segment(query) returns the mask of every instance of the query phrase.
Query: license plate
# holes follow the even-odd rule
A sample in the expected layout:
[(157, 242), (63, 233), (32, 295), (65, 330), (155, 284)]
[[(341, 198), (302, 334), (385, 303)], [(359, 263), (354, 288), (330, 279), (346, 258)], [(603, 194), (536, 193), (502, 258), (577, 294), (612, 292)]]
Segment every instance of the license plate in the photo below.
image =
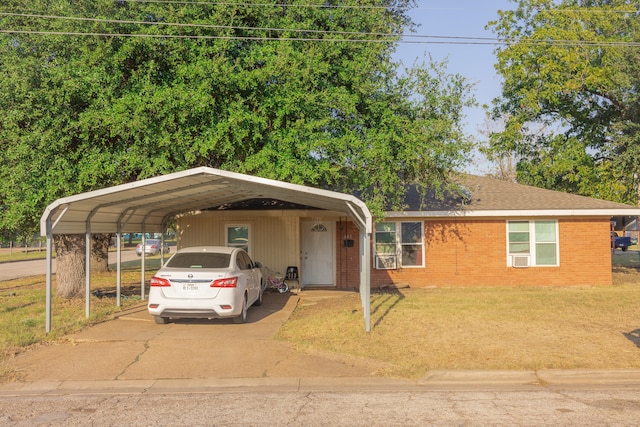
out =
[(198, 290), (198, 284), (188, 283), (190, 284), (183, 284), (183, 291), (190, 292), (197, 292)]

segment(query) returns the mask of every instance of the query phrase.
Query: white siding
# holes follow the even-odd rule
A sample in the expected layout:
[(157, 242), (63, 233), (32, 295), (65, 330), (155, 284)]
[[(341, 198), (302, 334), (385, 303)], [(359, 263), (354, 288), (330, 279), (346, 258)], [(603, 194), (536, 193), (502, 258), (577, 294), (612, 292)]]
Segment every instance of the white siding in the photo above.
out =
[(213, 245), (225, 246), (225, 225), (249, 225), (251, 230), (250, 253), (253, 259), (260, 262), (274, 271), (284, 274), (288, 266), (299, 266), (300, 246), (299, 225), (300, 215), (294, 211), (268, 211), (265, 217), (265, 212), (231, 212), (204, 212), (179, 218), (176, 227), (179, 248), (192, 246)]

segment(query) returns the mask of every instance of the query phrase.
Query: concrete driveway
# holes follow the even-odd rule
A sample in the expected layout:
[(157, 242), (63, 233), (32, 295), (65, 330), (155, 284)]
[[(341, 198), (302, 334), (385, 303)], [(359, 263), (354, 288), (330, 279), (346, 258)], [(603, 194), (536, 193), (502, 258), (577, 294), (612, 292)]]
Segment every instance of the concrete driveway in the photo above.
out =
[(273, 336), (289, 317), (301, 298), (307, 299), (332, 297), (328, 291), (305, 291), (301, 295), (271, 293), (265, 294), (263, 306), (249, 308), (248, 324), (236, 324), (231, 320), (178, 320), (166, 325), (156, 325), (143, 304), (131, 309), (114, 320), (95, 325), (55, 343), (24, 352), (16, 357), (13, 363), (20, 382), (110, 380), (230, 378), (297, 377), (371, 377), (377, 368), (369, 361), (321, 353), (303, 354), (296, 352), (290, 344), (274, 340)]

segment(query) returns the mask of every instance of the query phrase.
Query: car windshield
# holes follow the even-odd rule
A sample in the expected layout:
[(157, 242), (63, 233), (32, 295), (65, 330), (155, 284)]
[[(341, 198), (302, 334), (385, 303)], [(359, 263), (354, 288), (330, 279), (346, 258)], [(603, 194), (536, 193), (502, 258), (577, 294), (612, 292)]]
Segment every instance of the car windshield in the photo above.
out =
[(150, 239), (146, 239), (145, 244), (148, 245), (156, 245), (160, 244), (160, 241), (158, 240)]
[(167, 263), (166, 267), (173, 268), (191, 268), (195, 269), (206, 268), (229, 268), (231, 254), (211, 253), (178, 253)]

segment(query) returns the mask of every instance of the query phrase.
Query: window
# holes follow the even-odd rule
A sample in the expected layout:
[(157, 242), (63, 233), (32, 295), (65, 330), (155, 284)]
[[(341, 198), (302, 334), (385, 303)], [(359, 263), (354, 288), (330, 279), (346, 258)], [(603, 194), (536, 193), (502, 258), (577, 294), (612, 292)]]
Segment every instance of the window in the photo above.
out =
[(231, 247), (238, 247), (244, 249), (248, 253), (250, 253), (249, 249), (250, 237), (250, 227), (247, 225), (226, 225), (226, 246)]
[(166, 266), (172, 268), (181, 268), (183, 269), (188, 268), (192, 269), (211, 268), (228, 268), (230, 263), (230, 254), (206, 253), (193, 253), (187, 252), (185, 253), (179, 253), (173, 256), (167, 264)]
[(393, 269), (397, 268), (396, 229), (396, 223), (390, 222), (376, 223), (375, 244), (375, 255), (376, 261), (375, 266), (379, 269)]
[(379, 269), (394, 269), (400, 267), (421, 267), (424, 265), (423, 250), (423, 222), (382, 222), (376, 224), (375, 243), (375, 255), (376, 261), (375, 266)]
[(323, 224), (316, 224), (311, 228), (311, 232), (326, 232), (328, 231), (325, 225)]
[(250, 259), (246, 253), (242, 252), (239, 252), (237, 256), (236, 263), (239, 269), (244, 270), (248, 270), (252, 268), (253, 267)]
[(510, 221), (507, 223), (508, 243), (508, 249), (507, 266), (557, 266), (559, 265), (557, 220), (541, 220), (539, 221)]

